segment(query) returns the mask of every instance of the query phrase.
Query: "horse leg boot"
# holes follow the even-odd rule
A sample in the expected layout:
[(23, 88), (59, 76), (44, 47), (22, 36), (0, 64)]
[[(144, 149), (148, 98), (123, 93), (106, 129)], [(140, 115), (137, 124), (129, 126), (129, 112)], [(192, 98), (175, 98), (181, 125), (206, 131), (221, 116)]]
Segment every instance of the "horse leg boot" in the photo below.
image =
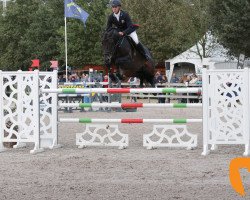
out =
[(150, 57), (147, 52), (143, 45), (139, 42), (136, 46), (139, 51), (147, 61), (150, 60)]

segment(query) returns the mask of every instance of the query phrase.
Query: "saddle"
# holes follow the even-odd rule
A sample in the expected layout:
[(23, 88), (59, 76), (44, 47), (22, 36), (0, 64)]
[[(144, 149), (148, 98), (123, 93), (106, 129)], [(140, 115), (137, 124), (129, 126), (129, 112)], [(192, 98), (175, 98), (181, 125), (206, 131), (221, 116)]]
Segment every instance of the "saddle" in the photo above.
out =
[(133, 39), (131, 37), (127, 36), (125, 36), (128, 40), (134, 51), (135, 50), (137, 49), (136, 46), (137, 46)]
[[(144, 56), (145, 56), (145, 53), (149, 58), (153, 59), (152, 58), (151, 54), (148, 48), (141, 43), (141, 42), (137, 45), (131, 37), (127, 36), (126, 36), (129, 42), (132, 47), (133, 52), (135, 51)], [(140, 44), (140, 49), (139, 47)]]
[[(116, 58), (115, 63), (117, 65), (126, 64), (131, 63), (133, 59), (132, 60), (132, 55), (128, 54), (127, 56), (119, 57)], [(126, 38), (130, 44), (132, 48), (132, 50), (133, 52), (137, 50), (136, 48), (136, 44), (135, 43), (131, 37), (127, 36), (123, 36), (125, 37), (126, 37)]]

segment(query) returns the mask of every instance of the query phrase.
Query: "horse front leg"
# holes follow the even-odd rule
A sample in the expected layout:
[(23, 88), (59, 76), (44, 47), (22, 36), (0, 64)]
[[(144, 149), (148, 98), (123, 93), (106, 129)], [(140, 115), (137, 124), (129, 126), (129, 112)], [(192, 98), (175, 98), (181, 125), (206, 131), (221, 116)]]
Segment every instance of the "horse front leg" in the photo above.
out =
[(155, 88), (155, 82), (154, 77), (150, 79), (149, 82), (151, 86), (151, 87)]
[(139, 87), (142, 88), (143, 88), (144, 78), (142, 77), (140, 77), (140, 83)]
[(117, 77), (113, 74), (111, 64), (110, 63), (106, 63), (105, 66), (106, 66), (108, 70), (109, 82), (109, 87), (111, 87), (112, 83), (113, 82), (117, 83)]

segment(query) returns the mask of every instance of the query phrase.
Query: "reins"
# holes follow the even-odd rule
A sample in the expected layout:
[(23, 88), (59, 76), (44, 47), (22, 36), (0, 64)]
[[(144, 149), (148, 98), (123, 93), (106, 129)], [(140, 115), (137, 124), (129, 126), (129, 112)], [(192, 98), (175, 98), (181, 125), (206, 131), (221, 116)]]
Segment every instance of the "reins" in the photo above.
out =
[[(126, 36), (124, 36), (120, 38), (119, 39), (115, 45), (113, 49), (110, 53), (111, 53), (111, 59), (114, 58), (114, 57), (116, 53), (117, 48), (119, 47), (119, 49), (122, 45)], [(106, 38), (106, 40), (109, 40), (111, 38)]]

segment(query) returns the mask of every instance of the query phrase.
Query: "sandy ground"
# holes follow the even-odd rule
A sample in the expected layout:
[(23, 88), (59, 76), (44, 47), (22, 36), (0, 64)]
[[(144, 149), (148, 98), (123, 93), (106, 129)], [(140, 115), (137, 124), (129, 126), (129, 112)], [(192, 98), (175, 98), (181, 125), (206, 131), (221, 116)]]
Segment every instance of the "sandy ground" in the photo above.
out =
[[(152, 150), (146, 150), (142, 145), (142, 138), (143, 134), (152, 132), (152, 125), (148, 124), (140, 124), (130, 125), (124, 124), (120, 125), (120, 130), (124, 133), (129, 134), (129, 148), (122, 150), (110, 147), (91, 147), (84, 149), (78, 149), (75, 144), (75, 133), (82, 132), (84, 128), (84, 124), (59, 124), (59, 142), (64, 146), (61, 149), (47, 150), (43, 153), (35, 155), (30, 155), (28, 151), (32, 148), (18, 149), (12, 149), (6, 152), (0, 154), (0, 200), (9, 199), (58, 199), (62, 200), (71, 199), (87, 200), (92, 199), (102, 199), (109, 200), (124, 199), (151, 199), (193, 199), (217, 199), (233, 200), (240, 199), (250, 199), (250, 174), (246, 170), (242, 170), (243, 178), (247, 195), (247, 198), (240, 198), (231, 188), (228, 176), (228, 167), (231, 160), (236, 157), (241, 157), (243, 152), (243, 146), (221, 146), (218, 151), (212, 153), (206, 157), (201, 156), (202, 150), (202, 125), (198, 123), (188, 125), (189, 131), (198, 135), (198, 149), (188, 151), (182, 148), (164, 148)], [(77, 111), (73, 113), (66, 113), (60, 112), (60, 117), (81, 117), (104, 118), (126, 118), (130, 117), (153, 118), (172, 118), (176, 117), (201, 118), (201, 109), (189, 109), (183, 110), (179, 109), (175, 110), (171, 109), (141, 109), (134, 113), (115, 112), (110, 113), (100, 112), (85, 113)]]

